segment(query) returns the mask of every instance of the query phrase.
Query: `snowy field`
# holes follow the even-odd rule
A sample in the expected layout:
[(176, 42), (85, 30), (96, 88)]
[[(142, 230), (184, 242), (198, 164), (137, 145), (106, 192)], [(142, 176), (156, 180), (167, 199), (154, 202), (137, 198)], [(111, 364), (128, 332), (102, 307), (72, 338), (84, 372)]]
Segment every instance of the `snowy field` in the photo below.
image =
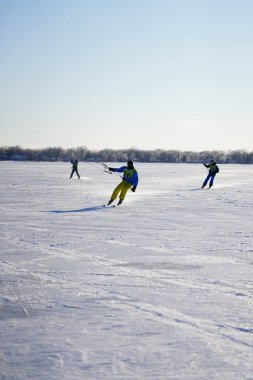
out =
[(207, 171), (203, 165), (165, 164), (135, 164), (141, 178), (136, 193), (129, 192), (122, 206), (115, 208), (100, 208), (109, 199), (112, 191), (121, 179), (115, 174), (109, 175), (85, 163), (78, 165), (82, 180), (68, 179), (71, 169), (70, 163), (30, 163), (0, 162), (1, 183), (0, 228), (1, 255), (0, 260), (0, 380), (7, 380), (215, 380), (253, 380), (253, 235), (253, 166), (239, 165), (219, 165), (220, 171), (211, 190), (199, 190)]

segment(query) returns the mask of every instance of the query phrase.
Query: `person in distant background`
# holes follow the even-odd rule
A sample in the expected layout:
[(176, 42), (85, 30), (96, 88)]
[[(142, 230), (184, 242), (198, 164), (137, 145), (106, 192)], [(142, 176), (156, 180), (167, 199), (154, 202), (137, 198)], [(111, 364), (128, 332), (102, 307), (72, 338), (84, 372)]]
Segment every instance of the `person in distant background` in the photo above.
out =
[(69, 179), (71, 179), (74, 173), (75, 171), (78, 177), (79, 180), (80, 178), (80, 176), (78, 170), (78, 160), (76, 159), (72, 159), (71, 157), (70, 161), (73, 166), (72, 167), (72, 171)]
[(203, 189), (207, 184), (210, 179), (209, 186), (209, 190), (213, 185), (214, 179), (216, 175), (219, 171), (219, 169), (215, 161), (213, 160), (211, 160), (210, 164), (202, 164), (207, 168), (209, 168), (209, 172), (208, 175), (205, 180), (202, 186)]
[(122, 203), (125, 198), (127, 192), (131, 187), (131, 191), (135, 192), (136, 188), (138, 184), (138, 174), (131, 160), (127, 161), (127, 166), (123, 166), (119, 168), (114, 168), (108, 167), (109, 170), (114, 172), (123, 173), (123, 179), (121, 183), (115, 188), (108, 203), (109, 206), (113, 201), (115, 201), (119, 193), (119, 197), (118, 206)]

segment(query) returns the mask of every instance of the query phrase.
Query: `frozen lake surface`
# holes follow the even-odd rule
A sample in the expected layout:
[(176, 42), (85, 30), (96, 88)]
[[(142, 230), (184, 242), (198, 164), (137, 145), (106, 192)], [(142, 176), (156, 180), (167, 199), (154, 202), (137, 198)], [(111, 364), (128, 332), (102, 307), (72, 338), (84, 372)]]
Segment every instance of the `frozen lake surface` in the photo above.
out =
[(34, 163), (0, 162), (1, 181), (0, 188), (0, 253), (0, 380), (187, 380), (253, 380), (253, 237), (252, 233), (253, 197), (253, 166), (239, 165), (219, 165), (220, 171), (211, 190), (199, 190), (207, 172), (204, 166), (187, 164), (135, 164), (141, 178), (136, 193), (129, 192), (123, 205), (117, 208), (100, 208), (102, 204), (109, 200), (112, 190), (120, 181), (119, 176), (104, 173), (86, 163), (80, 163), (79, 168), (82, 180), (68, 179), (71, 169), (69, 163)]

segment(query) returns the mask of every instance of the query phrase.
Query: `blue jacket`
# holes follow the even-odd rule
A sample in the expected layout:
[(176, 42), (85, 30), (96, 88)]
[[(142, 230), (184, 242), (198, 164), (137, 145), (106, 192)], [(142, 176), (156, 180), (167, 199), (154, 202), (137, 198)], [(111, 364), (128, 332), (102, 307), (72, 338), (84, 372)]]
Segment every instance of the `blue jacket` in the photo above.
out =
[(138, 174), (135, 168), (129, 170), (127, 166), (123, 166), (121, 167), (112, 171), (116, 172), (123, 173), (123, 180), (124, 180), (134, 186), (137, 187), (138, 183)]

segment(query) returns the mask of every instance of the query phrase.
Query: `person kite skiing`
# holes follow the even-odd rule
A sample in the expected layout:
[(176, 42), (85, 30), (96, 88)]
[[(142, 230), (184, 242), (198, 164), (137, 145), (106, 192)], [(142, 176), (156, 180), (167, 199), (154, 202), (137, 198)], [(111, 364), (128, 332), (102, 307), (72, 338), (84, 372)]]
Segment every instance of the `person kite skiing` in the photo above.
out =
[(72, 159), (71, 157), (70, 161), (72, 165), (72, 171), (69, 179), (71, 179), (75, 171), (78, 177), (79, 180), (80, 178), (80, 176), (78, 170), (78, 160), (76, 159)]
[(209, 172), (206, 178), (203, 183), (202, 188), (203, 188), (207, 185), (209, 180), (210, 180), (209, 185), (209, 190), (213, 185), (214, 179), (216, 175), (219, 171), (219, 169), (215, 161), (212, 159), (210, 163), (211, 164), (203, 164), (205, 167), (209, 169)]
[(134, 193), (136, 189), (138, 184), (138, 174), (131, 160), (127, 161), (127, 166), (123, 166), (119, 168), (114, 168), (110, 167), (107, 169), (112, 172), (123, 173), (122, 181), (114, 190), (108, 203), (108, 205), (109, 205), (116, 200), (116, 199), (119, 194), (119, 198), (118, 205), (122, 203), (125, 198), (127, 191), (131, 188), (132, 193), (133, 191)]

